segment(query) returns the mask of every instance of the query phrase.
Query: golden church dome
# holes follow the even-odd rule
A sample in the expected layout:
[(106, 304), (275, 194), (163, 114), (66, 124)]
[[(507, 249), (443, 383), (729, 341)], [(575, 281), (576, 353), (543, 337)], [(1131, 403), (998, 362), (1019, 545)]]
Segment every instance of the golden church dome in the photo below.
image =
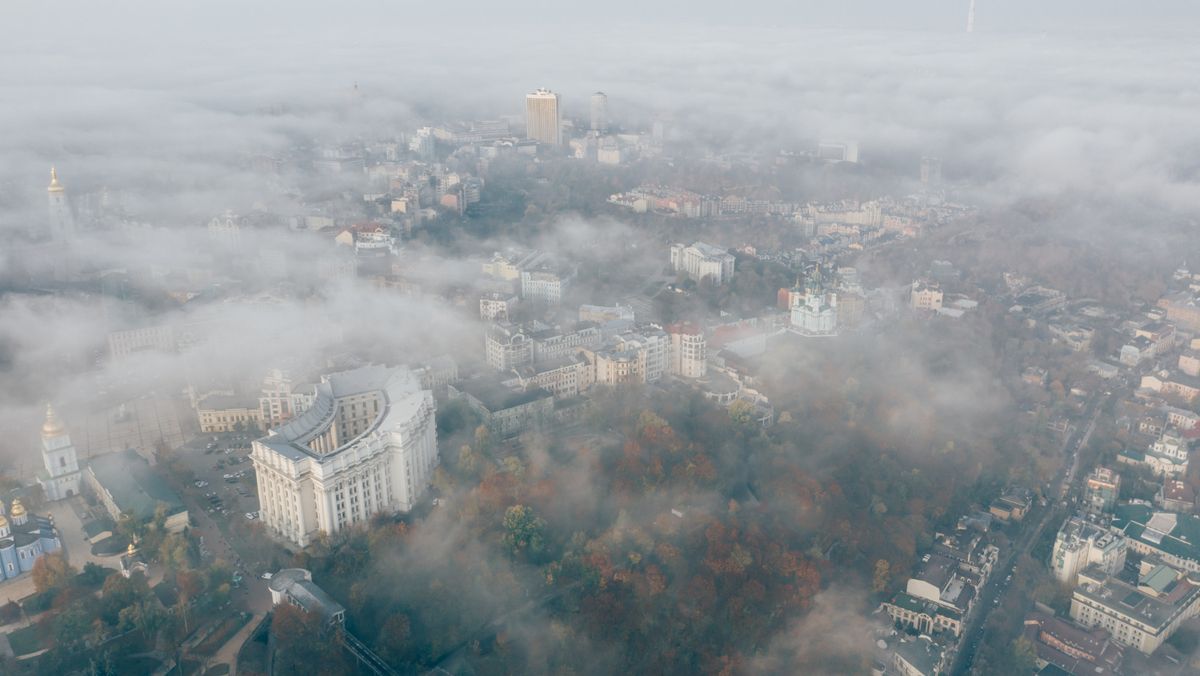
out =
[(59, 183), (55, 167), (51, 167), (51, 181), (47, 191), (52, 192), (60, 192), (64, 191), (64, 187)]
[(42, 435), (48, 437), (61, 435), (65, 432), (65, 428), (57, 416), (52, 405), (47, 405), (46, 416), (42, 429)]

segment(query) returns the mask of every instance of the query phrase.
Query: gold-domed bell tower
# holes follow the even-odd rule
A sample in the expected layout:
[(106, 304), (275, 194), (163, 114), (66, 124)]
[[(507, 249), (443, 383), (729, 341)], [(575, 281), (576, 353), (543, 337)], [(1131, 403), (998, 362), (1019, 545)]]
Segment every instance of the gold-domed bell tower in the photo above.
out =
[(58, 417), (52, 405), (48, 405), (41, 433), (44, 471), (39, 473), (38, 480), (42, 486), (47, 500), (54, 501), (70, 497), (79, 493), (81, 477), (76, 451), (62, 422)]
[(49, 233), (52, 240), (61, 241), (69, 239), (73, 236), (75, 229), (74, 219), (64, 186), (60, 183), (56, 170), (53, 166), (50, 172), (50, 183), (47, 189), (48, 199)]

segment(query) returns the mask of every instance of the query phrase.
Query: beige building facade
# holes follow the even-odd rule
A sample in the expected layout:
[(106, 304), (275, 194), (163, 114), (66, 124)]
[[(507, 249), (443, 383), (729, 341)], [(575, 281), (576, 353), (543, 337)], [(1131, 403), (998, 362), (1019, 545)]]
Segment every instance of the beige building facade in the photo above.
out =
[(252, 457), (257, 474), (262, 521), (271, 532), (299, 546), (306, 546), (320, 533), (331, 533), (367, 520), (375, 513), (409, 511), (426, 491), (439, 460), (436, 442), (435, 403), (432, 395), (408, 369), (371, 366), (330, 375), (319, 384), (313, 406), (302, 415), (253, 442)]
[(562, 145), (560, 100), (559, 95), (546, 89), (538, 89), (526, 95), (526, 132), (527, 138), (543, 143), (554, 145)]

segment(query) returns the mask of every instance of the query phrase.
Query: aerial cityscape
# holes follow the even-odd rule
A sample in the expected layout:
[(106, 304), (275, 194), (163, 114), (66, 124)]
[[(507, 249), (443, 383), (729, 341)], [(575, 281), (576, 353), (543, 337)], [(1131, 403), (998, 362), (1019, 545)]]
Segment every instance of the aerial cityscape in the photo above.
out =
[(0, 79), (0, 357), (0, 675), (341, 676), (555, 674), (1183, 675), (1200, 673), (1200, 457), (1200, 261), (1200, 9), (1180, 0), (1148, 3), (939, 0), (722, 4), (709, 0), (575, 7), (523, 0), (492, 4), (213, 0), (196, 8), (141, 0), (60, 3), (8, 7)]

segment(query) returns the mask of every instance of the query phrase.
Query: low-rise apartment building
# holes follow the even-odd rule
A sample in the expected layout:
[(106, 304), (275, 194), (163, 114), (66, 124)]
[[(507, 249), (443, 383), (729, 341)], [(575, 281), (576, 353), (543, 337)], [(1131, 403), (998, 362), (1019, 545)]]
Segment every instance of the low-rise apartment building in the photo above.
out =
[(1106, 574), (1096, 567), (1090, 567), (1080, 574), (1080, 584), (1072, 595), (1071, 618), (1085, 627), (1101, 627), (1107, 630), (1115, 641), (1148, 654), (1152, 653), (1179, 628), (1180, 624), (1196, 615), (1200, 607), (1200, 584), (1182, 572), (1164, 564), (1149, 559), (1143, 562), (1136, 585)]

